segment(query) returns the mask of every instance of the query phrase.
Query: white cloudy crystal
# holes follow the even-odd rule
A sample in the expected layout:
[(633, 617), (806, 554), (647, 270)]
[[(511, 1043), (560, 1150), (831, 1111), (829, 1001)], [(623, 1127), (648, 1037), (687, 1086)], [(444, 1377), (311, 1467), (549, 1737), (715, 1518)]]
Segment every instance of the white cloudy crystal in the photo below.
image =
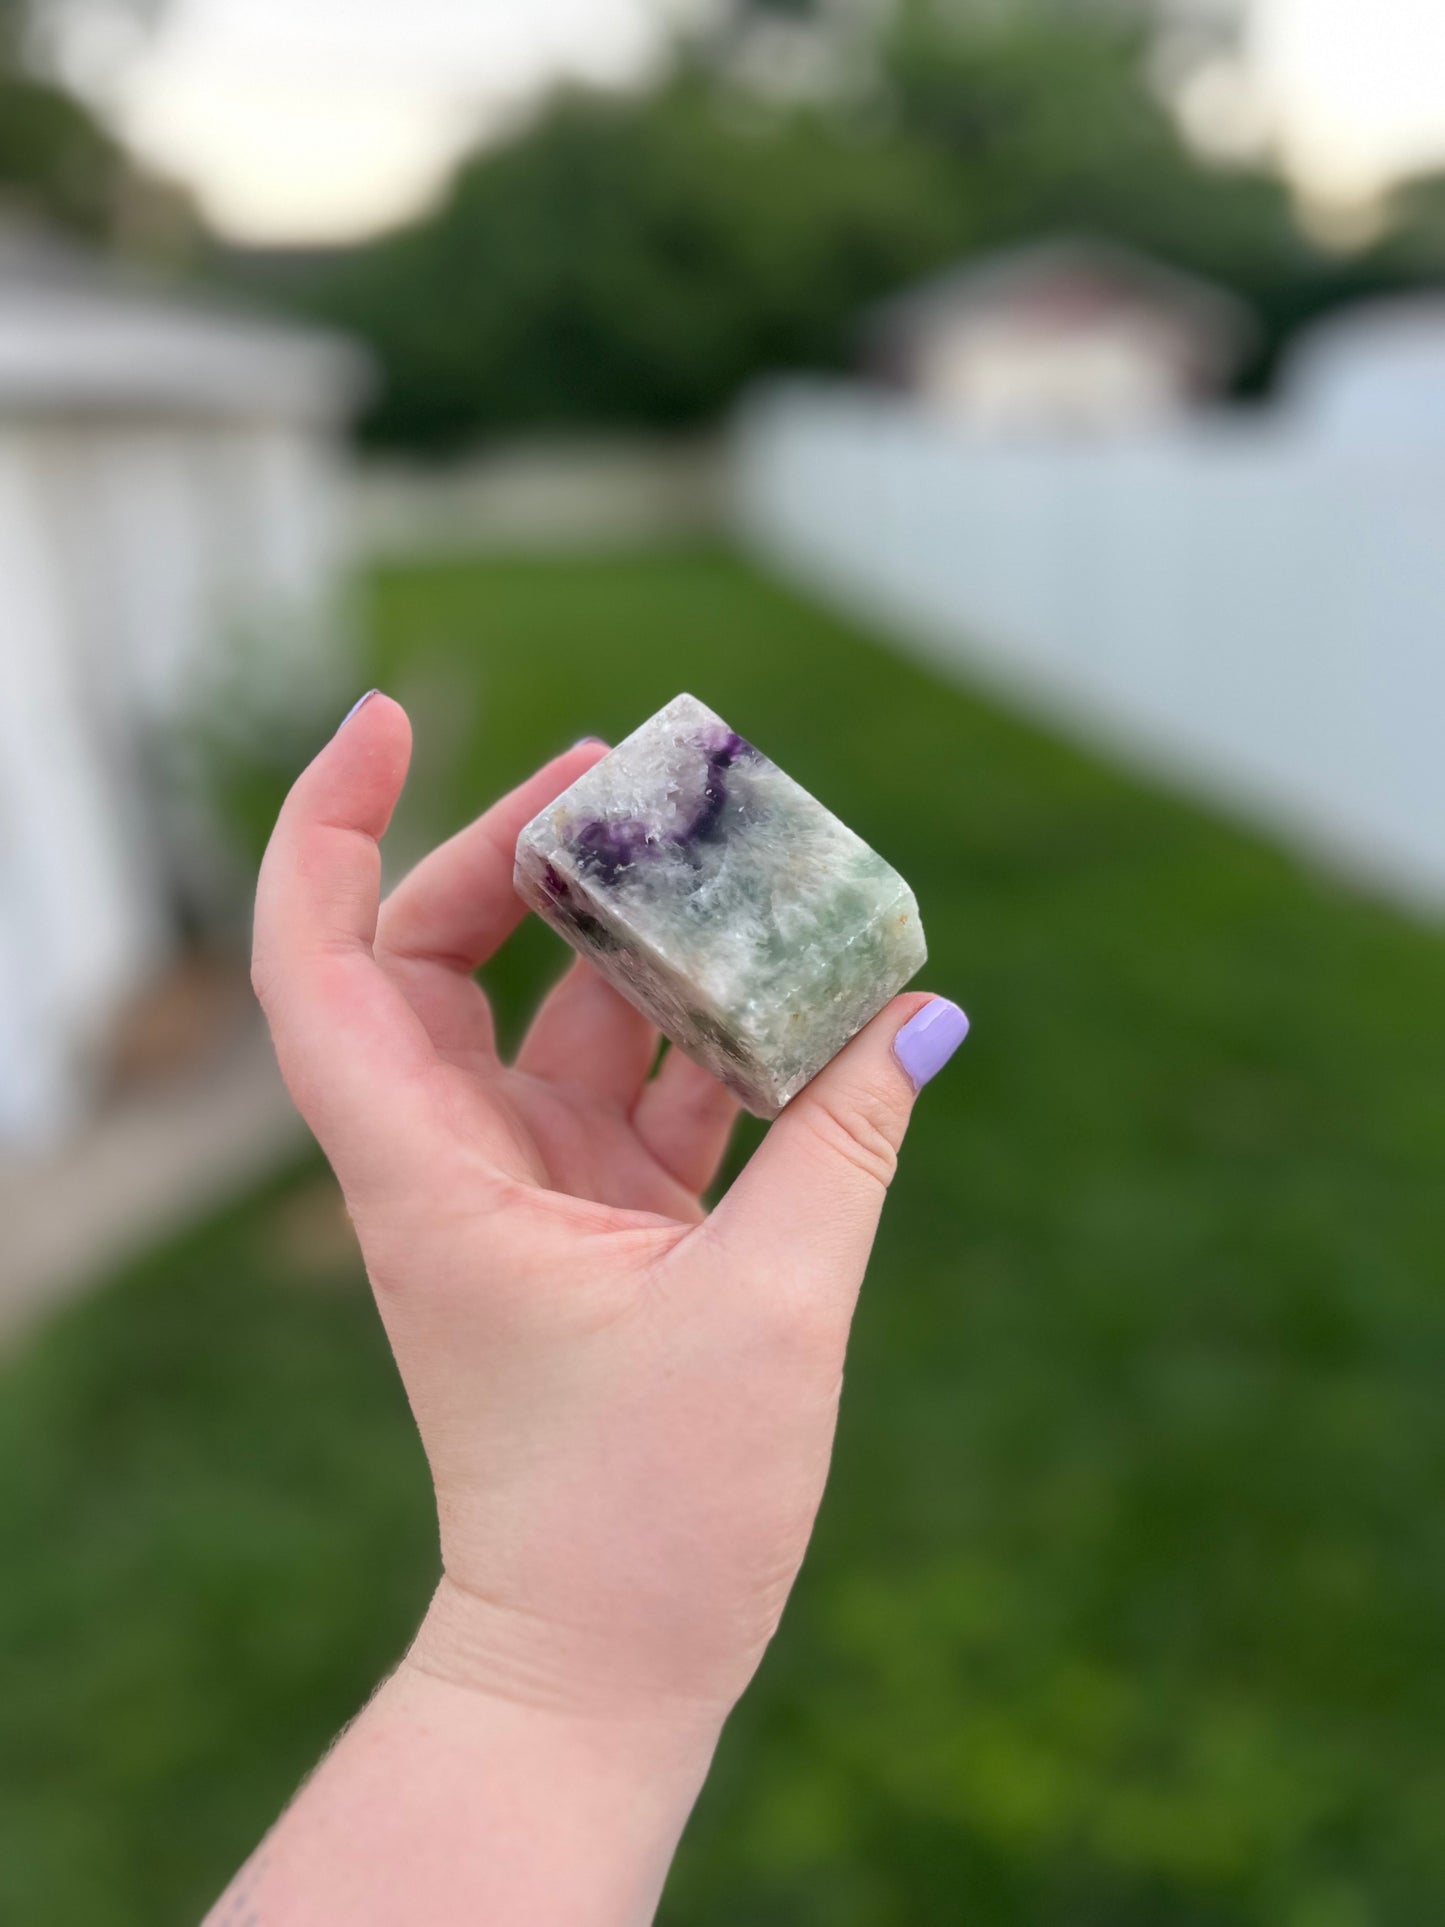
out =
[(915, 897), (901, 876), (843, 823), (694, 697), (680, 695), (640, 727), (527, 826), (517, 842), (516, 886), (520, 895), (678, 1046), (727, 1085), (755, 1115), (776, 1114), (923, 965), (926, 949)]

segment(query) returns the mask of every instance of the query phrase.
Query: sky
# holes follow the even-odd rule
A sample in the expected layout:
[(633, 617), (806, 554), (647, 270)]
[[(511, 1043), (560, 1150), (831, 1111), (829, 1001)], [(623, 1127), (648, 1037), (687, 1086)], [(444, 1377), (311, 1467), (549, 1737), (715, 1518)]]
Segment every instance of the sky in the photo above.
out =
[(1321, 199), (1367, 199), (1405, 173), (1445, 166), (1445, 0), (1255, 0), (1248, 31), (1249, 72), (1290, 171)]
[[(642, 75), (659, 56), (669, 24), (707, 0), (169, 0), (157, 27), (140, 37), (123, 25), (114, 0), (84, 0), (66, 62), (144, 158), (193, 189), (214, 225), (239, 240), (265, 245), (347, 241), (383, 227), (422, 207), (476, 136), (505, 127), (549, 81), (571, 76), (619, 85)], [(1310, 201), (1343, 206), (1366, 203), (1404, 172), (1445, 163), (1445, 0), (1242, 0), (1249, 9), (1243, 68), (1207, 77), (1190, 98), (1188, 119), (1207, 137), (1217, 123), (1221, 144), (1268, 138)]]
[(214, 226), (242, 241), (283, 244), (350, 240), (396, 221), (423, 204), (478, 133), (502, 128), (550, 83), (570, 77), (617, 85), (638, 78), (659, 56), (670, 20), (685, 12), (691, 0), (161, 0), (157, 26), (140, 32), (122, 0), (84, 0), (66, 12), (62, 64), (144, 160), (193, 189)]

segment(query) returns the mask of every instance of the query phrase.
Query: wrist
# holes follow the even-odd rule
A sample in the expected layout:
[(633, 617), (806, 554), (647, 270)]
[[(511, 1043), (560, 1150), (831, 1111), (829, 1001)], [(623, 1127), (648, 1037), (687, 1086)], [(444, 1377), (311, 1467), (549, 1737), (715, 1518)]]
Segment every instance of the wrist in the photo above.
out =
[(720, 1723), (649, 1706), (586, 1708), (517, 1695), (479, 1631), (470, 1602), (442, 1590), (408, 1656), (340, 1741), (273, 1834), (246, 1890), (278, 1925), (336, 1919), (376, 1927), (404, 1919), (438, 1927), (483, 1920), (505, 1927), (644, 1927), (653, 1917), (673, 1853), (711, 1762)]
[(709, 1771), (724, 1717), (714, 1708), (627, 1698), (602, 1680), (591, 1693), (580, 1692), (572, 1672), (538, 1661), (518, 1669), (513, 1642), (500, 1638), (489, 1607), (443, 1581), (410, 1652), (382, 1692), (384, 1718), (425, 1737), (420, 1750), (433, 1761), (448, 1761), (455, 1797), (493, 1838), (489, 1852), (502, 1857), (482, 1910), (488, 1919), (641, 1927), (653, 1917), (676, 1846)]
[(567, 1625), (484, 1597), (443, 1576), (402, 1667), (476, 1696), (483, 1702), (498, 1702), (576, 1724), (580, 1730), (610, 1731), (617, 1739), (649, 1752), (661, 1751), (690, 1757), (705, 1749), (709, 1758), (732, 1706), (731, 1700), (692, 1690), (684, 1677), (661, 1679), (655, 1662), (642, 1669), (631, 1663), (616, 1641), (583, 1625)]
[(538, 1744), (572, 1752), (583, 1762), (591, 1755), (606, 1757), (610, 1770), (642, 1783), (685, 1790), (689, 1807), (705, 1777), (730, 1708), (703, 1698), (659, 1694), (651, 1684), (645, 1688), (615, 1667), (599, 1644), (582, 1634), (570, 1635), (539, 1619), (480, 1598), (444, 1577), (396, 1677), (403, 1690), (412, 1681), (438, 1705), (444, 1696), (455, 1721), (534, 1733)]
[(385, 1717), (422, 1729), (446, 1751), (505, 1761), (514, 1798), (525, 1804), (532, 1786), (561, 1823), (566, 1810), (625, 1801), (631, 1814), (661, 1826), (675, 1840), (707, 1776), (721, 1730), (643, 1716), (568, 1712), (509, 1699), (436, 1674), (408, 1657), (376, 1696)]

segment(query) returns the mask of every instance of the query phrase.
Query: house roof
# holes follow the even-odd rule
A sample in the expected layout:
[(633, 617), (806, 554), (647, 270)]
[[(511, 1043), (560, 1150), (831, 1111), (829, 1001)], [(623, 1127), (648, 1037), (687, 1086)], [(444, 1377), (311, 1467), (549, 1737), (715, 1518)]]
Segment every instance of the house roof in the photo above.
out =
[(285, 323), (141, 276), (23, 219), (0, 217), (0, 412), (10, 415), (124, 413), (338, 422), (359, 407), (370, 381), (369, 365), (362, 353), (342, 337)]
[(967, 260), (876, 306), (865, 318), (865, 337), (876, 345), (905, 343), (939, 326), (1029, 305), (1058, 290), (1092, 288), (1164, 311), (1197, 336), (1201, 346), (1226, 367), (1241, 358), (1256, 332), (1249, 306), (1225, 289), (1112, 241), (1067, 235)]

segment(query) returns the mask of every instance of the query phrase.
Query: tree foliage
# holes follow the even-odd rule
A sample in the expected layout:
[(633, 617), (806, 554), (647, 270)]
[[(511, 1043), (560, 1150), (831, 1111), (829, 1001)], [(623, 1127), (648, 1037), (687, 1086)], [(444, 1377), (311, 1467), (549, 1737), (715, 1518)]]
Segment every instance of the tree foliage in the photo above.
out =
[[(437, 451), (534, 429), (699, 423), (717, 416), (749, 377), (779, 367), (841, 368), (851, 360), (859, 318), (871, 302), (968, 254), (1058, 232), (1107, 235), (1236, 288), (1262, 316), (1259, 355), (1245, 382), (1260, 384), (1289, 332), (1340, 296), (1400, 283), (1403, 257), (1382, 251), (1344, 264), (1318, 256), (1295, 229), (1284, 184), (1268, 173), (1210, 168), (1188, 149), (1147, 75), (1157, 10), (1152, 0), (895, 0), (730, 0), (680, 51), (670, 76), (650, 91), (625, 97), (572, 92), (555, 97), (511, 143), (475, 154), (435, 213), (378, 243), (313, 266), (298, 283), (303, 303), (369, 342), (384, 369), (385, 391), (366, 429), (373, 440)], [(805, 84), (789, 86), (780, 54), (812, 45), (819, 58), (789, 67)]]
[(853, 140), (814, 114), (744, 116), (723, 111), (705, 84), (690, 77), (646, 100), (621, 102), (578, 94), (559, 101), (527, 136), (503, 153), (482, 155), (461, 173), (445, 206), (430, 220), (339, 264), (314, 291), (326, 314), (365, 335), (379, 354), (390, 379), (373, 427), (385, 438), (440, 447), (519, 428), (628, 421), (675, 424), (706, 418), (758, 367), (841, 361), (858, 305), (966, 241), (970, 221), (936, 155), (911, 145)]
[(51, 84), (0, 66), (0, 198), (27, 208), (63, 226), (96, 236), (108, 233), (113, 226), (125, 160), (117, 144), (73, 97)]
[[(1144, 37), (1135, 8), (965, 7), (909, 0), (870, 47), (864, 83), (836, 99), (763, 98), (736, 80), (730, 60), (694, 43), (667, 83), (642, 96), (559, 95), (511, 145), (476, 154), (428, 219), (312, 273), (304, 297), (316, 311), (362, 335), (379, 355), (387, 386), (369, 427), (374, 439), (436, 450), (539, 427), (698, 423), (716, 414), (750, 375), (777, 366), (841, 367), (850, 359), (859, 314), (872, 301), (968, 252), (1059, 229), (1104, 231), (1259, 293), (1300, 270), (1305, 251), (1292, 232), (1282, 189), (1267, 178), (1209, 172), (1190, 156), (1143, 77)], [(827, 6), (740, 0), (730, 25), (836, 32), (840, 17)]]
[(128, 191), (136, 176), (121, 146), (77, 98), (37, 68), (31, 58), (33, 34), (46, 10), (37, 0), (0, 0), (0, 205), (9, 205), (96, 239), (114, 234)]

